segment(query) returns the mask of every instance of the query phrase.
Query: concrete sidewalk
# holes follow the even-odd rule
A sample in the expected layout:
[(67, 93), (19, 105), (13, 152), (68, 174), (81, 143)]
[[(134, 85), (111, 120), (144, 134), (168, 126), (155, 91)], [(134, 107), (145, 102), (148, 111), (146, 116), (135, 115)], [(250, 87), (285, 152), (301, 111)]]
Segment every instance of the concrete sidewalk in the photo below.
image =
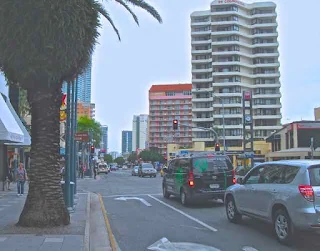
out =
[[(115, 250), (110, 247), (109, 237), (98, 194), (84, 192), (77, 194), (75, 209), (71, 216), (71, 224), (67, 226), (56, 227), (52, 228), (24, 228), (15, 226), (25, 203), (26, 195), (22, 196), (17, 196), (15, 184), (11, 184), (11, 191), (0, 191), (0, 251), (86, 251)], [(78, 187), (81, 191), (81, 182), (79, 182)], [(26, 185), (26, 193), (28, 187)]]

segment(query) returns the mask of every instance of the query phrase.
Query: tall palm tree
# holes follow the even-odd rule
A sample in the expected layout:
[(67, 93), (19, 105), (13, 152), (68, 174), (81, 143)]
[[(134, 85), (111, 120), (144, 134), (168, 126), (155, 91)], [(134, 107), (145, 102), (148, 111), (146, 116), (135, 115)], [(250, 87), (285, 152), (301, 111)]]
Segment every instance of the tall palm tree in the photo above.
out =
[[(59, 160), (59, 110), (61, 102), (61, 86), (64, 81), (71, 82), (87, 65), (99, 35), (98, 29), (101, 25), (100, 20), (100, 14), (108, 20), (120, 39), (120, 35), (109, 14), (98, 0), (0, 0), (0, 68), (4, 73), (9, 84), (17, 84), (27, 91), (27, 96), (31, 109), (32, 123), (31, 170), (29, 174), (30, 180), (28, 196), (17, 225), (24, 226), (41, 227), (63, 225), (70, 224), (70, 217), (65, 205), (60, 184), (58, 158)], [(143, 0), (112, 0), (123, 6), (133, 17), (137, 24), (139, 19), (130, 8), (130, 4), (145, 10), (161, 23), (161, 17), (155, 9)]]

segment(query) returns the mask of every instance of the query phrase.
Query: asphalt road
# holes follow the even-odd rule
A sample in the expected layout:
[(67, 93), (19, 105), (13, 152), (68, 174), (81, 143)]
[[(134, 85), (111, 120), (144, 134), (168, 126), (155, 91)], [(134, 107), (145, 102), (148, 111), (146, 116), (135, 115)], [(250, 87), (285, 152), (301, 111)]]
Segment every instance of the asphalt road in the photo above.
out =
[[(133, 251), (160, 250), (147, 248), (164, 237), (172, 243), (197, 243), (207, 246), (206, 248), (194, 247), (189, 244), (185, 244), (189, 249), (176, 246), (176, 249), (161, 249), (165, 250), (195, 250), (204, 251), (215, 250), (208, 247), (223, 251), (316, 251), (320, 251), (320, 240), (319, 235), (301, 234), (291, 247), (283, 246), (277, 242), (272, 233), (272, 227), (264, 223), (247, 218), (239, 225), (229, 223), (225, 215), (225, 209), (222, 202), (216, 201), (190, 207), (183, 207), (176, 198), (164, 199), (162, 195), (161, 183), (162, 179), (159, 174), (156, 178), (140, 178), (131, 176), (131, 170), (114, 171), (107, 175), (100, 175), (100, 179), (87, 181), (84, 190), (101, 193), (113, 233), (121, 251)], [(171, 243), (167, 243), (168, 248)]]

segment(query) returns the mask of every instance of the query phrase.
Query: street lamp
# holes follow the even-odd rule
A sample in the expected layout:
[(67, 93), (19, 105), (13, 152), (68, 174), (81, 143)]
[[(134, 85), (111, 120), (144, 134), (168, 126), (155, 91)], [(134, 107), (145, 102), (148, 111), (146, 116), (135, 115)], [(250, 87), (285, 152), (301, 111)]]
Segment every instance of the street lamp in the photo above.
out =
[(222, 119), (223, 121), (222, 120), (223, 126), (223, 143), (224, 151), (226, 151), (226, 146), (225, 131), (225, 113), (224, 100), (220, 97), (219, 97), (214, 94), (212, 94), (214, 98), (215, 97), (218, 98), (220, 101), (222, 105), (223, 114), (221, 115), (223, 115)]

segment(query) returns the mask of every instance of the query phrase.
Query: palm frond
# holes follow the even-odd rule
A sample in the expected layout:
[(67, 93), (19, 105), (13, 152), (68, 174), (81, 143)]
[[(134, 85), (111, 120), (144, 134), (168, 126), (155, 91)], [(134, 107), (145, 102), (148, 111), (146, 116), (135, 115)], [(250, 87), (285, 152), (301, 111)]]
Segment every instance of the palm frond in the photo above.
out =
[(132, 16), (134, 20), (137, 24), (139, 27), (139, 22), (138, 18), (135, 13), (131, 10), (127, 3), (126, 3), (122, 0), (115, 0), (115, 1), (124, 7)]
[(113, 21), (109, 14), (101, 4), (97, 2), (95, 2), (94, 8), (102, 15), (106, 18), (112, 27), (113, 29), (116, 33), (118, 37), (119, 41), (121, 41), (121, 39), (120, 34)]
[(145, 10), (150, 14), (160, 23), (162, 23), (162, 19), (160, 15), (156, 9), (149, 4), (147, 3), (143, 0), (123, 0), (133, 5), (141, 8)]

